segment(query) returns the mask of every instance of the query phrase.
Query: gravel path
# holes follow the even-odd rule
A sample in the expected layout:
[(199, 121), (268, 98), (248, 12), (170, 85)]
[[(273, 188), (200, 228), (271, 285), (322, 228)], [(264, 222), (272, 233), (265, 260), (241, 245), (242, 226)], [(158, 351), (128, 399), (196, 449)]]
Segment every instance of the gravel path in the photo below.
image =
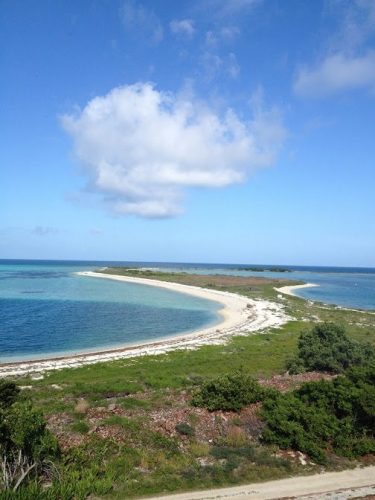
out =
[(211, 500), (215, 499), (238, 500), (250, 499), (255, 500), (290, 499), (295, 498), (307, 500), (344, 500), (352, 498), (375, 498), (375, 465), (370, 467), (360, 468), (338, 472), (332, 472), (307, 476), (300, 476), (286, 479), (233, 487), (163, 496), (153, 497), (159, 500)]

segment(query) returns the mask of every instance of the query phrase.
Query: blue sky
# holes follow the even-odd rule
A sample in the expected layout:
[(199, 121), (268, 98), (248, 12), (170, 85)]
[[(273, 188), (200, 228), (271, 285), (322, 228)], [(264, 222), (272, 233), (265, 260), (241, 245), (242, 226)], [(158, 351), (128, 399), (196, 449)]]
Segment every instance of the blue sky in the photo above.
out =
[(371, 0), (218, 0), (192, 1), (42, 0), (0, 0), (1, 113), (0, 190), (0, 258), (80, 259), (375, 266), (375, 3)]

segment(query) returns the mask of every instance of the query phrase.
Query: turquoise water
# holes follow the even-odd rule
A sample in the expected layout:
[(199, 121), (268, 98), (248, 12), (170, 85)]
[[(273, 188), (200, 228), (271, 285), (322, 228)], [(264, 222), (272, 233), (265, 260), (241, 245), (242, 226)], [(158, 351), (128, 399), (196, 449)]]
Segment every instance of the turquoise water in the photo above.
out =
[(0, 361), (4, 362), (16, 359), (33, 359), (41, 356), (83, 352), (141, 342), (177, 334), (193, 331), (218, 322), (218, 311), (222, 305), (218, 303), (163, 289), (96, 278), (77, 276), (77, 271), (94, 269), (98, 266), (69, 263), (21, 263), (5, 264), (0, 262)]
[(107, 262), (30, 261), (0, 261), (0, 363), (17, 359), (30, 359), (42, 356), (84, 352), (141, 342), (196, 330), (217, 323), (220, 304), (186, 295), (156, 288), (101, 279), (77, 276), (75, 272), (97, 269), (103, 266), (118, 265), (127, 265), (158, 268), (191, 273), (273, 277), (316, 283), (318, 287), (302, 289), (297, 292), (300, 297), (344, 307), (375, 310), (375, 269), (284, 266), (291, 272), (258, 272), (245, 270), (242, 265)]

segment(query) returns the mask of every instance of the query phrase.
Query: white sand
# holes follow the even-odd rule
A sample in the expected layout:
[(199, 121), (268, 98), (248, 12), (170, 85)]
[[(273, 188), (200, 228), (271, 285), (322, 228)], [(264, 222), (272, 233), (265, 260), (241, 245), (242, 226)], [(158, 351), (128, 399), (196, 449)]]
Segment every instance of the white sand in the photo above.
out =
[(102, 361), (115, 360), (139, 356), (161, 354), (177, 349), (193, 349), (206, 344), (212, 345), (225, 343), (231, 336), (261, 331), (270, 328), (278, 327), (292, 319), (287, 316), (282, 305), (268, 301), (251, 299), (237, 294), (175, 283), (141, 278), (137, 278), (82, 271), (79, 275), (88, 277), (108, 279), (164, 288), (177, 292), (182, 292), (221, 303), (223, 307), (219, 312), (223, 320), (217, 325), (194, 332), (160, 339), (134, 345), (127, 345), (111, 349), (103, 349), (92, 352), (79, 353), (66, 356), (38, 360), (4, 364), (0, 365), (0, 376), (21, 376), (33, 372), (42, 372), (69, 367), (77, 367)]
[(296, 296), (300, 298), (295, 292), (295, 290), (306, 288), (315, 287), (319, 286), (319, 285), (311, 283), (307, 283), (305, 284), (290, 286), (286, 286), (279, 288), (275, 288), (275, 290), (284, 294), (292, 296)]

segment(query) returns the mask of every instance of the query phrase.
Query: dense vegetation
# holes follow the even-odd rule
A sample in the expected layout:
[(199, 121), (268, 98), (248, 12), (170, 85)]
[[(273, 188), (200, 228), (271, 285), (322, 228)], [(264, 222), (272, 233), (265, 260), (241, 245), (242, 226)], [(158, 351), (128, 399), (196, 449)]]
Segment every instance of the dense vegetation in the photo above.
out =
[(46, 423), (41, 412), (33, 408), (30, 402), (22, 401), (20, 397), (20, 389), (12, 382), (0, 381), (0, 435), (1, 489), (5, 490), (9, 489), (17, 490), (21, 484), (36, 478), (47, 471), (50, 459), (58, 456), (59, 449), (56, 440), (46, 428)]
[(304, 384), (300, 389), (284, 394), (274, 390), (267, 390), (261, 387), (256, 380), (240, 371), (235, 373), (221, 376), (206, 383), (196, 392), (192, 400), (193, 405), (205, 407), (209, 410), (232, 410), (237, 411), (252, 403), (263, 401), (261, 416), (267, 425), (262, 436), (264, 442), (276, 444), (282, 448), (291, 448), (305, 452), (317, 462), (326, 463), (328, 450), (340, 455), (354, 457), (375, 452), (375, 369), (374, 350), (371, 345), (352, 341), (347, 337), (344, 328), (333, 323), (322, 323), (301, 334), (298, 343), (298, 354), (291, 365), (304, 370), (313, 370), (330, 371), (334, 373), (346, 371), (345, 375), (329, 381), (324, 380)]
[(339, 376), (333, 380), (305, 383), (301, 388), (290, 393), (275, 393), (264, 401), (261, 414), (267, 423), (267, 427), (262, 434), (265, 442), (276, 444), (282, 448), (291, 448), (305, 452), (318, 462), (323, 463), (327, 461), (327, 452), (332, 452), (349, 457), (354, 457), (375, 452), (375, 364), (359, 368), (354, 368), (347, 372), (345, 376)]
[(359, 366), (367, 363), (371, 360), (375, 359), (375, 350), (370, 344), (357, 342), (348, 337), (344, 327), (331, 322), (326, 322), (315, 325), (311, 330), (304, 331), (300, 336), (298, 343), (298, 353), (296, 357), (289, 361), (287, 367), (290, 373), (296, 373), (315, 370), (336, 373), (342, 373), (347, 369), (353, 366)]

